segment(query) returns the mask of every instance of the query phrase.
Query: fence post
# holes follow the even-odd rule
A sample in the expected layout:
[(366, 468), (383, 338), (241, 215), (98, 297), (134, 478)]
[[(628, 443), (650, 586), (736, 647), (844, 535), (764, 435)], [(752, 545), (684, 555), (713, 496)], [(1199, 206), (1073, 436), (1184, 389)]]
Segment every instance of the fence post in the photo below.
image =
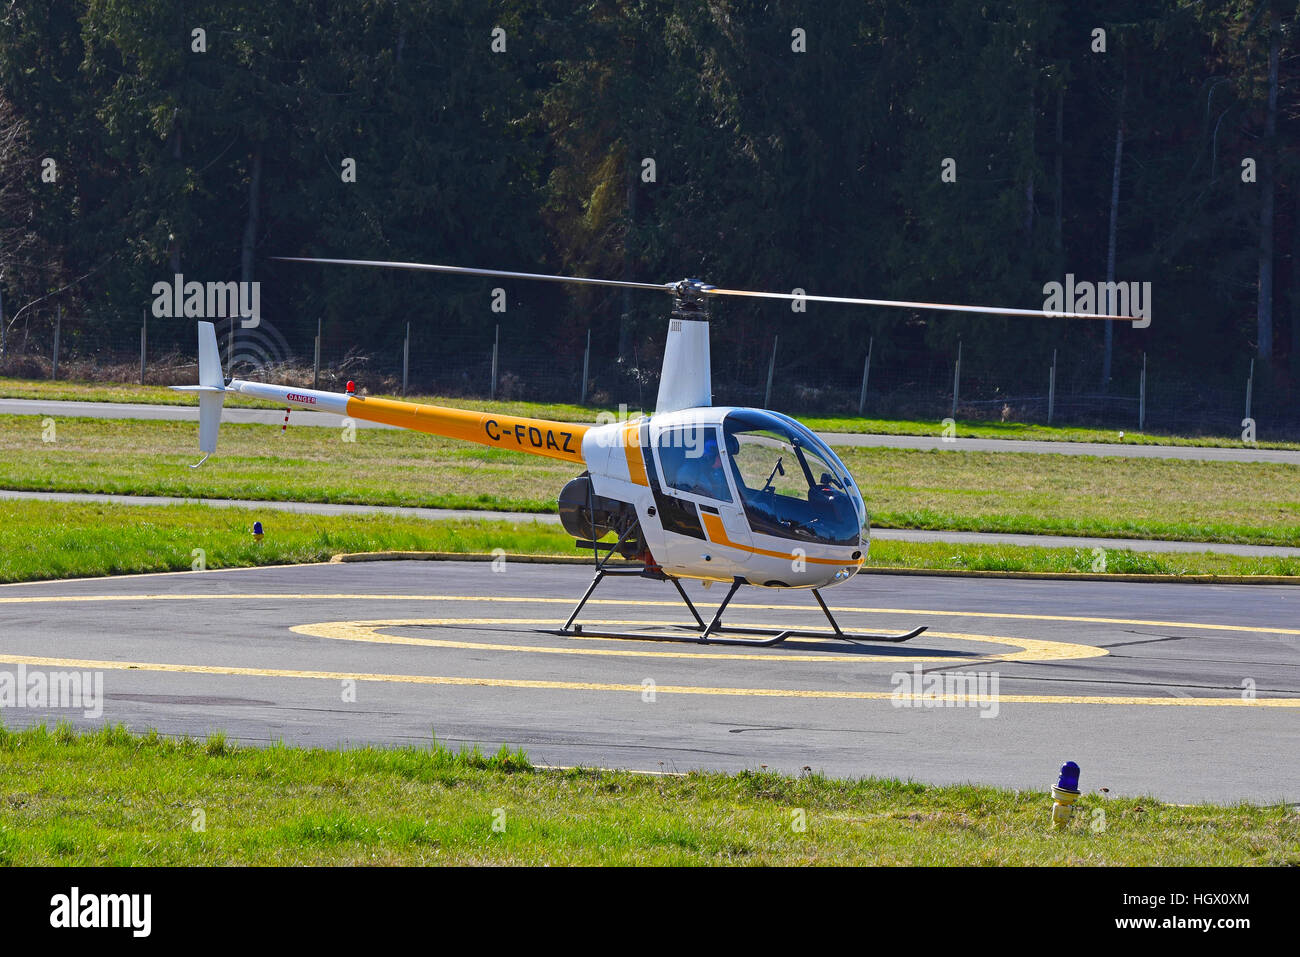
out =
[(869, 374), (874, 341), (874, 336), (869, 341), (869, 347), (865, 362), (862, 383), (860, 392), (859, 411), (859, 416), (865, 415), (864, 414), (869, 378)]
[(0, 358), (4, 358), (6, 351), (6, 345), (7, 333), (3, 305), (3, 294), (0, 290)]
[(1145, 415), (1146, 393), (1146, 354), (1144, 350), (1143, 355), (1143, 363), (1140, 378), (1139, 411), (1139, 431), (1144, 431)]
[(402, 395), (404, 399), (407, 395), (408, 383), (409, 361), (410, 327), (410, 323), (407, 321), (405, 336), (403, 344), (402, 387)]
[(494, 400), (497, 386), (498, 368), (499, 332), (499, 323), (495, 327), (494, 342), (492, 350), (491, 367), (491, 381), (489, 393), (489, 399)]
[(313, 381), (313, 389), (319, 389), (319, 376), (321, 347), (322, 325), (322, 318), (318, 316), (318, 327), (314, 342)]
[(959, 398), (961, 355), (962, 344), (959, 338), (959, 346), (954, 369), (953, 400), (951, 416), (955, 422)]
[(1050, 369), (1049, 378), (1049, 390), (1047, 416), (1047, 423), (1050, 427), (1053, 421), (1056, 378), (1057, 350), (1054, 348), (1052, 365)]
[(772, 353), (770, 360), (765, 392), (764, 409), (770, 408), (771, 404), (771, 395), (773, 382), (775, 362), (779, 337), (774, 336)]
[(145, 381), (147, 338), (147, 310), (142, 309), (142, 322), (140, 338), (140, 384), (143, 385)]
[(1254, 357), (1250, 361), (1250, 370), (1247, 383), (1246, 392), (1245, 418), (1250, 420), (1252, 405), (1253, 379)]
[(53, 351), (52, 372), (51, 379), (57, 379), (59, 356), (60, 334), (62, 308), (61, 305), (57, 307), (55, 332), (54, 336)]
[(591, 338), (591, 331), (589, 327), (583, 361), (580, 400), (580, 405), (585, 405), (587, 395)]

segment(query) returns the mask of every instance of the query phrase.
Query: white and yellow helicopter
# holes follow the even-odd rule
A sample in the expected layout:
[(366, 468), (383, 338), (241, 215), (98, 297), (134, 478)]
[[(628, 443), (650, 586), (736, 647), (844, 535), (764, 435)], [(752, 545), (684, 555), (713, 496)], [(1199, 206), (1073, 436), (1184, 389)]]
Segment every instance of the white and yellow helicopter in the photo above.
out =
[[(559, 634), (768, 646), (794, 636), (900, 643), (921, 634), (925, 625), (901, 634), (848, 634), (840, 628), (818, 589), (848, 580), (862, 568), (869, 543), (869, 514), (859, 489), (842, 461), (816, 434), (790, 417), (772, 411), (712, 405), (708, 304), (711, 297), (732, 296), (1035, 317), (1131, 320), (1128, 316), (760, 292), (717, 288), (692, 278), (662, 285), (416, 263), (283, 257), (286, 261), (363, 266), (652, 290), (674, 296), (655, 413), (605, 425), (573, 424), (487, 412), (472, 411), (358, 395), (350, 382), (345, 394), (223, 377), (214, 324), (199, 323), (199, 385), (172, 388), (199, 394), (201, 465), (215, 452), (224, 396), (233, 393), (283, 404), (571, 462), (585, 469), (559, 492), (560, 521), (580, 546), (593, 549), (596, 575)], [(672, 583), (695, 620), (688, 630), (663, 633), (584, 630), (577, 617), (603, 578), (629, 574)], [(722, 628), (722, 615), (739, 588), (745, 584), (770, 588), (809, 588), (832, 628), (830, 632), (785, 628)], [(680, 584), (682, 579), (729, 583), (729, 590), (707, 624)]]

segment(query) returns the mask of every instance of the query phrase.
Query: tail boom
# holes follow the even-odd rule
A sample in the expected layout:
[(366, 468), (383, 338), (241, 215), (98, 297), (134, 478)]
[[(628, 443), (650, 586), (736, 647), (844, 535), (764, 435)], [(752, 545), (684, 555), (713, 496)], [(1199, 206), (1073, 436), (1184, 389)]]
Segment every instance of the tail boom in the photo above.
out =
[(566, 461), (583, 464), (582, 438), (591, 426), (487, 412), (482, 412), (262, 383), (233, 380), (226, 390), (290, 406), (331, 413), (346, 417)]

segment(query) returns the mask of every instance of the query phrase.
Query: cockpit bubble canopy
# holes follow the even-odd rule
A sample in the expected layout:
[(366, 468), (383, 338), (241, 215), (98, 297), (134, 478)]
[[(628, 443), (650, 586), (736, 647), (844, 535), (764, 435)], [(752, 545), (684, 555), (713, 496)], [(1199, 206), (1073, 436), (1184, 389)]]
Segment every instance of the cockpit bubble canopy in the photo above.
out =
[(722, 424), (731, 473), (753, 532), (781, 538), (837, 545), (859, 545), (867, 520), (866, 506), (848, 471), (835, 453), (814, 433), (796, 421), (779, 413), (743, 408), (726, 414)]

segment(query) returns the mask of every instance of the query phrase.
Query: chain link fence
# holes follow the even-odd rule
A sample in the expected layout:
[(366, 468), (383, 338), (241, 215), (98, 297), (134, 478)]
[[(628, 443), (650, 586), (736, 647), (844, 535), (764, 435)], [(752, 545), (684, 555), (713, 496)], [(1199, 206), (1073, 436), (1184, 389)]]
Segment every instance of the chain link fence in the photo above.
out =
[[(1257, 439), (1300, 439), (1300, 405), (1285, 386), (1255, 372), (1249, 357), (1242, 357), (1240, 378), (1190, 379), (1175, 357), (1146, 355), (1144, 368), (1120, 359), (1108, 390), (1099, 389), (1100, 353), (1073, 354), (1033, 376), (998, 367), (996, 363), (916, 350), (862, 346), (861, 372), (826, 371), (784, 338), (775, 348), (771, 338), (751, 344), (744, 361), (713, 361), (714, 404), (765, 407), (795, 415), (846, 415), (939, 422), (945, 418), (1241, 437), (1247, 416), (1255, 421)], [(532, 337), (525, 331), (489, 325), (477, 332), (446, 335), (411, 321), (369, 341), (353, 342), (349, 330), (317, 322), (261, 320), (253, 329), (217, 320), (226, 374), (339, 391), (349, 378), (367, 393), (570, 403), (652, 410), (658, 392), (662, 343), (648, 343), (620, 360), (614, 348), (586, 347), (581, 336), (568, 347)], [(0, 374), (9, 377), (166, 385), (194, 383), (198, 374), (193, 320), (126, 318), (110, 326), (53, 311), (25, 315), (6, 328)]]

